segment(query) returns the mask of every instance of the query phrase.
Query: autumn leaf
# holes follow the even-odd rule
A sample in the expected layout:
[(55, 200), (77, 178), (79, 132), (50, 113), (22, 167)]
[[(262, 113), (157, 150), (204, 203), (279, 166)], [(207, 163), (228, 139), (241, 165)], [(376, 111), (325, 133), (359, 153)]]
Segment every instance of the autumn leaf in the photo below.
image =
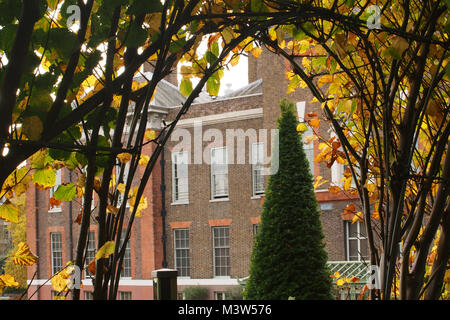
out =
[(126, 163), (130, 161), (132, 156), (130, 153), (121, 153), (117, 155), (117, 157), (121, 163), (125, 164)]
[(81, 225), (82, 217), (82, 212), (80, 212), (77, 216), (77, 217), (74, 221), (74, 223), (76, 223), (80, 225)]
[(107, 208), (107, 212), (110, 213), (111, 213), (115, 215), (118, 213), (119, 209), (111, 205), (108, 205)]
[(334, 194), (336, 194), (340, 192), (341, 191), (342, 191), (340, 187), (338, 186), (331, 186), (328, 188), (329, 192), (330, 192)]
[(326, 75), (321, 76), (318, 80), (318, 86), (319, 88), (325, 84), (333, 82), (333, 76), (328, 74)]
[(92, 273), (92, 275), (96, 273), (96, 259), (92, 259), (88, 266), (88, 270), (91, 275)]
[(95, 178), (94, 176), (94, 188), (98, 193), (100, 190), (101, 186), (101, 182), (100, 178), (96, 176)]
[(337, 287), (338, 286), (343, 286), (341, 285), (345, 284), (345, 281), (342, 277), (340, 280), (339, 278), (336, 282)]
[(307, 126), (303, 123), (299, 123), (297, 126), (296, 130), (302, 134), (308, 130)]
[(13, 263), (16, 265), (26, 266), (30, 266), (35, 264), (36, 262), (37, 264), (38, 259), (30, 250), (29, 246), (24, 242), (20, 242), (18, 245), (18, 249), (17, 250), (12, 256)]
[(344, 213), (347, 214), (353, 214), (356, 210), (356, 208), (354, 204), (350, 204), (344, 209)]
[(59, 207), (61, 204), (61, 200), (57, 200), (53, 197), (49, 198), (49, 200), (50, 208)]
[(362, 212), (359, 212), (355, 213), (353, 218), (352, 219), (352, 224), (358, 221), (361, 222), (363, 222), (363, 218), (362, 220), (363, 215)]
[(140, 159), (138, 163), (139, 165), (143, 165), (143, 166), (147, 165), (150, 159), (149, 156), (141, 154)]
[(70, 280), (70, 274), (65, 270), (67, 269), (63, 269), (52, 277), (51, 280), (52, 287), (55, 291), (60, 292), (67, 292), (69, 289), (68, 285)]
[(1, 282), (0, 286), (3, 285), (7, 287), (18, 287), (19, 285), (19, 283), (17, 282), (13, 276), (7, 274), (3, 274), (1, 275), (0, 276), (0, 284)]
[(41, 169), (37, 169), (34, 173), (32, 179), (33, 183), (40, 187), (44, 189), (47, 189), (54, 186), (56, 181), (56, 174), (54, 169), (50, 167), (46, 167)]
[(144, 138), (146, 141), (150, 141), (155, 139), (156, 137), (156, 132), (155, 130), (147, 129), (144, 134)]
[(20, 208), (8, 200), (6, 200), (0, 207), (0, 219), (2, 219), (8, 222), (14, 223), (18, 223), (19, 222), (19, 218)]
[(330, 277), (335, 278), (336, 278), (336, 279), (340, 277), (340, 273), (341, 272), (337, 271), (332, 275), (330, 275)]
[(113, 241), (108, 241), (98, 250), (95, 256), (95, 259), (98, 260), (103, 258), (107, 258), (112, 254), (114, 253), (115, 247), (115, 242)]
[(322, 178), (324, 177), (320, 176), (318, 176), (314, 179), (316, 180), (314, 184), (314, 189), (316, 189), (324, 184), (328, 182), (329, 181)]
[(320, 123), (320, 120), (318, 119), (311, 119), (313, 120), (308, 120), (308, 124), (312, 127), (314, 128), (318, 128)]
[(126, 187), (125, 184), (121, 183), (117, 185), (117, 190), (122, 194), (126, 193), (125, 192)]

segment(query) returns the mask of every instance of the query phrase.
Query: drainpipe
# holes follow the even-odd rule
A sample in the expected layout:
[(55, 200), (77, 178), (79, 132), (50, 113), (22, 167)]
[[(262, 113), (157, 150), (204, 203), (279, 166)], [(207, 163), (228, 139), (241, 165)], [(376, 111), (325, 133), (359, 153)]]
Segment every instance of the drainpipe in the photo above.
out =
[[(33, 187), (35, 195), (35, 210), (34, 208), (35, 214), (35, 228), (36, 240), (35, 238), (36, 244), (36, 251), (35, 253), (38, 258), (39, 256), (39, 249), (40, 245), (39, 240), (39, 217), (38, 219), (39, 213), (38, 214), (39, 199), (38, 201), (39, 192), (37, 188)], [(36, 265), (36, 275), (35, 279), (40, 279), (40, 270), (39, 266), (41, 262), (39, 259)], [(37, 300), (40, 300), (40, 290), (38, 289), (36, 295), (37, 293)]]
[[(74, 257), (73, 250), (73, 211), (73, 204), (71, 200), (69, 203), (69, 247), (70, 257), (70, 261), (73, 261)], [(69, 170), (69, 176), (68, 174), (69, 180), (69, 182), (72, 182), (72, 171)]]
[[(161, 172), (161, 184), (160, 188), (161, 192), (161, 207), (162, 229), (162, 239), (163, 258), (162, 265), (163, 269), (168, 267), (167, 256), (166, 246), (167, 242), (166, 227), (166, 219), (165, 196), (165, 191), (166, 187), (165, 182), (165, 150), (163, 145), (162, 149), (160, 162)], [(161, 139), (163, 139), (163, 137), (164, 133), (163, 132)]]

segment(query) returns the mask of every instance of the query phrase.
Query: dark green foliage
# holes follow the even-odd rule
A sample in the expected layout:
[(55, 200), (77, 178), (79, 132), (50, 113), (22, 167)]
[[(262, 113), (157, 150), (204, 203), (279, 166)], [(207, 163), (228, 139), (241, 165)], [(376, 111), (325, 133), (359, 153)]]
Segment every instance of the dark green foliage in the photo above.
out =
[(206, 287), (198, 286), (191, 286), (186, 288), (182, 291), (186, 294), (185, 295), (186, 300), (207, 300), (208, 298), (208, 290)]
[(260, 230), (256, 237), (251, 259), (250, 276), (247, 282), (245, 293), (245, 299), (265, 300), (270, 299), (278, 300), (293, 297), (297, 300), (331, 299), (331, 283), (326, 264), (328, 255), (324, 249), (323, 236), (318, 206), (313, 187), (313, 177), (310, 172), (308, 161), (304, 152), (302, 139), (296, 130), (298, 123), (293, 104), (283, 99), (281, 103), (282, 117), (278, 120), (279, 134), (279, 171), (269, 178), (265, 201), (263, 207)]

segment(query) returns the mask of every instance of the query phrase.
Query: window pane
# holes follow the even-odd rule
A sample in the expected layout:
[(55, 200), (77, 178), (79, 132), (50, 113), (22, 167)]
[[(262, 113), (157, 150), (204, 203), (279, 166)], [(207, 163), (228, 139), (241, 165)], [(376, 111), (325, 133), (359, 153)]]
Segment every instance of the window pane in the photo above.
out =
[(189, 240), (189, 229), (175, 229), (174, 231), (175, 257), (174, 262), (175, 260), (175, 267), (178, 271), (178, 276), (186, 277), (190, 276), (190, 263)]
[(359, 260), (358, 248), (358, 244), (357, 240), (349, 240), (349, 260), (351, 261), (355, 261)]
[(230, 276), (230, 266), (229, 243), (229, 227), (214, 227), (213, 230), (213, 235), (214, 257), (214, 266), (215, 276)]
[(173, 181), (173, 201), (184, 201), (188, 200), (188, 154), (185, 150), (185, 152), (179, 152), (173, 153), (172, 159), (173, 161), (172, 165)]
[(63, 266), (62, 255), (62, 237), (60, 232), (53, 232), (55, 233), (50, 233), (51, 247), (52, 273), (54, 274), (62, 270)]
[[(131, 239), (129, 239), (126, 245), (125, 253), (124, 254), (122, 266), (121, 277), (131, 277), (131, 248), (130, 243)], [(125, 238), (126, 234), (126, 230), (123, 230), (121, 233), (120, 247), (122, 246), (124, 238)]]

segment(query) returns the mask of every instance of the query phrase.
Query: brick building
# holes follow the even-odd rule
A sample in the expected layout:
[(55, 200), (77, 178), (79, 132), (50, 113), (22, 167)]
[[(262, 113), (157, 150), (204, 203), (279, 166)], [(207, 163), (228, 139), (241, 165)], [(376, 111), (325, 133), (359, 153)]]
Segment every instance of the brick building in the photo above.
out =
[[(196, 101), (178, 124), (152, 174), (145, 192), (149, 205), (135, 221), (119, 289), (119, 299), (153, 299), (151, 272), (162, 267), (175, 268), (179, 270), (178, 289), (180, 293), (188, 286), (206, 286), (210, 299), (222, 299), (227, 291), (239, 285), (239, 280), (247, 277), (254, 234), (257, 232), (267, 176), (268, 162), (276, 121), (280, 113), (279, 106), (280, 100), (285, 97), (296, 103), (299, 119), (314, 111), (320, 114), (319, 105), (310, 103), (312, 97), (308, 91), (300, 89), (291, 94), (286, 94), (287, 82), (285, 72), (289, 65), (279, 57), (265, 52), (257, 59), (249, 58), (248, 71), (249, 85), (214, 99), (203, 93)], [(30, 291), (42, 285), (33, 299), (51, 299), (51, 284), (46, 281), (52, 274), (74, 258), (79, 226), (73, 222), (82, 205), (75, 201), (50, 209), (48, 200), (54, 190), (40, 190), (31, 187), (27, 194), (27, 236), (31, 249), (40, 259), (38, 264), (29, 268), (28, 279), (34, 278)], [(331, 194), (325, 184), (322, 190), (315, 190), (322, 212), (321, 220), (330, 261), (360, 260), (366, 253), (366, 241), (363, 235), (358, 236), (360, 225), (348, 223), (342, 216), (343, 209), (352, 200), (347, 194)], [(184, 100), (175, 85), (177, 80), (173, 77), (159, 84), (151, 107), (148, 127), (160, 131), (163, 121), (171, 122)], [(318, 141), (305, 146), (314, 175), (339, 184), (344, 169), (337, 163), (331, 170), (322, 164), (313, 163), (314, 154), (318, 154)], [(96, 225), (92, 222), (88, 252), (89, 257), (95, 255), (96, 241)], [(82, 299), (92, 299), (92, 281), (87, 278), (83, 281)], [(63, 170), (58, 175), (57, 184), (75, 180), (69, 171)], [(331, 134), (326, 122), (321, 121), (320, 134)], [(143, 151), (151, 155), (151, 148)]]

